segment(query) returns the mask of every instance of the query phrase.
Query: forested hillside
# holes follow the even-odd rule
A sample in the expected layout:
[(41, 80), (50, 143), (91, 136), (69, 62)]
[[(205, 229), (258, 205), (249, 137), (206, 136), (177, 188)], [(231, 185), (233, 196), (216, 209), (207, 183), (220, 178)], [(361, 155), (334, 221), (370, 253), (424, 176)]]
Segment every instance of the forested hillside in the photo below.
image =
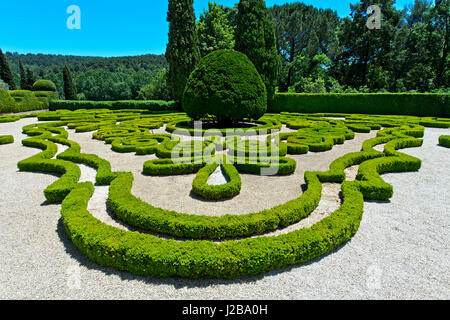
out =
[(60, 96), (64, 98), (63, 69), (66, 64), (72, 73), (77, 90), (80, 99), (97, 100), (112, 100), (133, 99), (137, 98), (139, 90), (150, 82), (162, 69), (167, 68), (167, 62), (163, 55), (148, 55), (129, 57), (118, 57), (110, 58), (69, 56), (57, 55), (29, 54), (25, 55), (14, 53), (5, 53), (9, 62), (15, 78), (16, 83), (20, 84), (20, 78), (19, 59), (27, 70), (28, 67), (33, 73), (36, 78), (52, 80), (56, 85)]

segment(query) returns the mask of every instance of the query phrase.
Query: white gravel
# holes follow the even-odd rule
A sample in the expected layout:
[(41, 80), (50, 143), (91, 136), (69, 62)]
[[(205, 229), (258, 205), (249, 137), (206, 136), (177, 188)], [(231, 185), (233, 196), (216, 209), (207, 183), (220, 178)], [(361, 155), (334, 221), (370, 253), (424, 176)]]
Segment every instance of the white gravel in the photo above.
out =
[(230, 182), (223, 169), (221, 166), (218, 166), (214, 172), (212, 173), (208, 179), (207, 184), (216, 186), (226, 184)]
[[(450, 299), (449, 256), (449, 231), (450, 199), (447, 194), (450, 183), (450, 150), (437, 146), (438, 137), (449, 130), (426, 129), (425, 143), (422, 148), (407, 149), (406, 153), (423, 159), (423, 167), (419, 172), (384, 175), (385, 180), (394, 185), (395, 195), (391, 202), (383, 203), (367, 202), (360, 230), (350, 242), (330, 254), (310, 263), (271, 272), (263, 276), (230, 281), (220, 280), (199, 280), (143, 278), (109, 268), (99, 267), (80, 254), (67, 238), (59, 216), (60, 205), (46, 205), (42, 190), (58, 178), (51, 175), (17, 172), (17, 162), (37, 153), (37, 149), (21, 147), (21, 127), (35, 120), (26, 118), (16, 123), (0, 125), (0, 134), (14, 134), (16, 140), (13, 145), (0, 146), (0, 200), (0, 299), (252, 299)], [(100, 210), (105, 204), (91, 201), (89, 205), (95, 215), (96, 208)], [(97, 199), (104, 198), (105, 189), (96, 186)], [(86, 179), (92, 179), (93, 172), (89, 173), (83, 169)]]

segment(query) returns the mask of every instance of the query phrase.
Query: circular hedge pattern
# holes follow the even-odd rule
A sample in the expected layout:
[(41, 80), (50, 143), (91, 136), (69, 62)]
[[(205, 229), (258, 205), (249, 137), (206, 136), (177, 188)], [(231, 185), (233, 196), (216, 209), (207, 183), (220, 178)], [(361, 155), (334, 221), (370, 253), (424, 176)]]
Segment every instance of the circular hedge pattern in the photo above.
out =
[(255, 67), (248, 57), (243, 54), (233, 50), (220, 50), (212, 53), (203, 58), (189, 77), (184, 93), (183, 102), (182, 106), (185, 112), (191, 117), (195, 119), (199, 119), (209, 115), (215, 117), (218, 121), (225, 122), (239, 121), (245, 118), (257, 120), (262, 117), (267, 110), (267, 94), (265, 86)]

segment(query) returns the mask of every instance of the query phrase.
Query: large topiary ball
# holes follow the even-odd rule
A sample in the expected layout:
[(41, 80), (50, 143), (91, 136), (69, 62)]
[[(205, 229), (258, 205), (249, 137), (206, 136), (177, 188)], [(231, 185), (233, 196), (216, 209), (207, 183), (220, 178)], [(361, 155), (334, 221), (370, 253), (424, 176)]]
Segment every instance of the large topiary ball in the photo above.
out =
[(213, 116), (220, 122), (233, 122), (241, 120), (245, 118), (254, 119), (258, 119), (263, 116), (267, 109), (267, 96), (266, 89), (261, 77), (253, 64), (247, 56), (239, 52), (232, 50), (220, 50), (209, 54), (202, 59), (189, 77), (184, 93), (182, 105), (185, 112), (191, 117), (195, 119), (199, 119), (208, 115)]
[(33, 91), (57, 91), (56, 85), (51, 81), (49, 80), (37, 80), (33, 85)]

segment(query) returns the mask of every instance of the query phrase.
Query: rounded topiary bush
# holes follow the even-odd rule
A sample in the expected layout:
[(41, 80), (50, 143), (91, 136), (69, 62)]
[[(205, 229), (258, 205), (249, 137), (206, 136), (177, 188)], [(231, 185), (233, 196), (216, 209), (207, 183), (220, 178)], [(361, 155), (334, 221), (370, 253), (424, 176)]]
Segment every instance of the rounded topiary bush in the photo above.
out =
[(192, 118), (197, 119), (208, 116), (213, 116), (220, 122), (233, 122), (241, 120), (245, 118), (254, 119), (258, 119), (262, 117), (267, 110), (267, 96), (266, 89), (261, 77), (253, 64), (245, 54), (232, 50), (220, 50), (209, 54), (201, 60), (189, 77), (184, 93), (182, 105), (185, 112)]
[(37, 80), (33, 85), (33, 91), (57, 91), (56, 85), (51, 81), (49, 80)]

